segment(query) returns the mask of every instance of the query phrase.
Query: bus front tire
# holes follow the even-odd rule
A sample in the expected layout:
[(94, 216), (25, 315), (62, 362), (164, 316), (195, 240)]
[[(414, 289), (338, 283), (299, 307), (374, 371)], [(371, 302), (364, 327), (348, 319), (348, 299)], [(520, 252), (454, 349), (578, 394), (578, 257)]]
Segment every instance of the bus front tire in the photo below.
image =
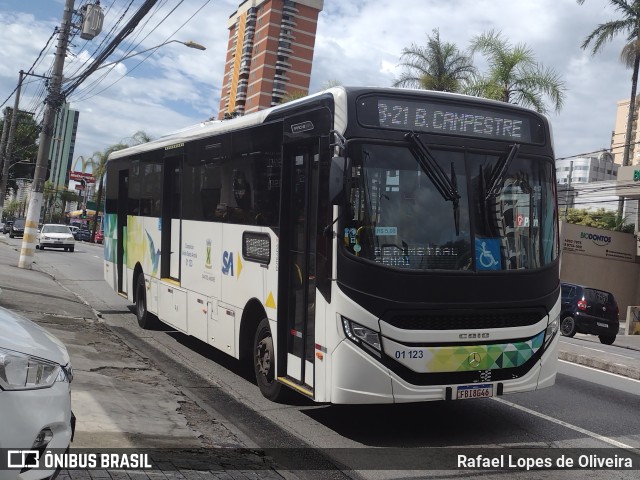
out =
[(147, 311), (146, 292), (146, 282), (143, 274), (141, 273), (138, 277), (136, 287), (136, 299), (135, 308), (137, 320), (140, 327), (144, 329), (151, 329), (155, 324), (155, 317)]
[(268, 318), (264, 318), (259, 324), (254, 339), (253, 360), (255, 376), (257, 384), (263, 396), (271, 401), (278, 402), (284, 400), (286, 396), (286, 388), (275, 379), (275, 355), (272, 335), (270, 330)]

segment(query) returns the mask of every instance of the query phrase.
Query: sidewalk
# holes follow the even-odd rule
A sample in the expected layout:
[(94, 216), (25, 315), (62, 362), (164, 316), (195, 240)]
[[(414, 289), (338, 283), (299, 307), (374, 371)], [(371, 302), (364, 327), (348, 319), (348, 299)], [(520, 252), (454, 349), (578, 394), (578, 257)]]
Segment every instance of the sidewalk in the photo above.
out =
[(620, 347), (620, 351), (616, 354), (612, 355), (603, 349), (598, 337), (594, 335), (576, 334), (574, 338), (579, 339), (584, 341), (589, 353), (585, 354), (583, 348), (562, 341), (562, 336), (558, 355), (559, 359), (620, 375), (635, 379), (640, 381), (640, 356), (634, 353), (640, 351), (640, 335), (627, 335), (619, 334), (614, 342), (614, 346)]
[[(95, 451), (111, 451), (115, 448), (143, 453), (155, 449), (167, 448), (178, 453), (159, 462), (153, 455), (155, 468), (147, 471), (101, 471), (63, 470), (58, 478), (64, 480), (95, 477), (143, 480), (149, 478), (156, 480), (202, 478), (193, 474), (194, 464), (180, 459), (180, 453), (191, 452), (193, 458), (206, 457), (205, 477), (231, 479), (283, 478), (267, 459), (250, 450), (234, 431), (213, 418), (177, 388), (165, 374), (131, 348), (103, 322), (96, 315), (91, 306), (84, 303), (34, 264), (32, 270), (18, 269), (18, 251), (0, 238), (0, 306), (15, 311), (45, 327), (67, 346), (74, 371), (72, 386), (72, 406), (77, 422), (72, 449), (91, 449)], [(203, 467), (202, 458), (197, 462)]]

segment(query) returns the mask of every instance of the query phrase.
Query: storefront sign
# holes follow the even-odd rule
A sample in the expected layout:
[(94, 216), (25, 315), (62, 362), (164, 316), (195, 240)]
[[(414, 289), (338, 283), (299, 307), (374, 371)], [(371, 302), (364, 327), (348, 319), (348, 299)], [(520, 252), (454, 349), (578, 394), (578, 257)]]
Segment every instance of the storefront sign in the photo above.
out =
[(568, 224), (562, 221), (561, 226), (561, 236), (562, 252), (606, 258), (623, 261), (634, 262), (636, 257), (636, 240), (632, 234), (600, 229), (580, 225)]

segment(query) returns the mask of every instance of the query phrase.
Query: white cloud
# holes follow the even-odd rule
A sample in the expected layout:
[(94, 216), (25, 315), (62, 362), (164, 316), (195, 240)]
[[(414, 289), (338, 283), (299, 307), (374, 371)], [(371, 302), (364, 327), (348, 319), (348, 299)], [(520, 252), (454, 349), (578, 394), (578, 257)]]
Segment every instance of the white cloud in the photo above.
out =
[[(370, 85), (389, 86), (400, 73), (398, 65), (402, 48), (415, 43), (424, 45), (433, 28), (439, 28), (442, 40), (455, 43), (465, 49), (473, 36), (491, 29), (499, 30), (513, 43), (525, 43), (533, 50), (538, 60), (561, 74), (567, 86), (567, 98), (561, 114), (551, 114), (558, 156), (566, 156), (608, 147), (617, 101), (629, 97), (631, 73), (617, 59), (625, 38), (616, 39), (595, 57), (581, 49), (582, 41), (596, 26), (618, 16), (606, 0), (592, 0), (579, 5), (573, 0), (421, 0), (326, 0), (319, 20), (310, 90), (316, 91), (329, 81), (337, 81), (345, 85)], [(158, 26), (159, 21), (179, 2), (170, 0), (153, 16), (149, 15), (108, 61), (153, 47), (171, 39), (192, 40), (207, 46), (205, 51), (192, 50), (176, 43), (164, 45), (136, 68), (145, 53), (118, 65), (110, 72), (97, 73), (70, 98), (73, 107), (81, 111), (75, 155), (89, 155), (142, 129), (155, 136), (201, 121), (217, 113), (228, 38), (227, 19), (239, 4), (239, 0), (213, 0), (189, 21), (204, 0), (186, 0)], [(0, 0), (0, 103), (15, 89), (19, 69), (28, 69), (60, 21), (63, 4), (59, 1), (46, 4), (13, 0)], [(92, 42), (75, 41), (74, 52), (80, 52), (76, 59), (70, 59), (64, 75), (72, 76), (103, 40), (99, 37)], [(112, 29), (126, 2), (114, 2), (114, 8), (106, 13), (104, 32)], [(37, 91), (35, 85), (25, 88), (23, 106), (35, 101)], [(43, 74), (52, 63), (50, 53), (35, 72)], [(89, 93), (86, 89), (104, 73), (106, 77)]]

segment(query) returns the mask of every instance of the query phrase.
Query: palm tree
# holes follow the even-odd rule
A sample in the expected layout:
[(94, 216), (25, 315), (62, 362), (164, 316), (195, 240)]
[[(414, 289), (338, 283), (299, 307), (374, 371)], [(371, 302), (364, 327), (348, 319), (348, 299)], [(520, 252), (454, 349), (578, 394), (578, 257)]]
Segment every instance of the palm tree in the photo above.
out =
[[(625, 35), (627, 42), (620, 54), (620, 61), (633, 70), (631, 91), (623, 154), (622, 166), (628, 166), (630, 162), (630, 148), (637, 87), (640, 64), (640, 2), (636, 0), (632, 1), (620, 0), (608, 0), (611, 5), (622, 14), (622, 19), (612, 20), (597, 26), (586, 38), (581, 46), (585, 50), (591, 43), (593, 56), (600, 51), (604, 45), (620, 34)], [(622, 218), (624, 206), (624, 198), (620, 198), (618, 209), (618, 216)], [(585, 0), (577, 0), (578, 4), (582, 5)]]
[(464, 82), (476, 71), (472, 63), (472, 58), (459, 50), (455, 44), (447, 42), (443, 43), (440, 39), (438, 29), (434, 29), (431, 36), (427, 35), (428, 41), (426, 47), (414, 44), (402, 50), (400, 66), (406, 68), (399, 78), (393, 82), (393, 87), (409, 87), (449, 92), (460, 92)]
[(548, 97), (557, 113), (561, 110), (565, 95), (565, 86), (559, 75), (552, 69), (544, 67), (536, 61), (533, 51), (524, 44), (518, 44), (514, 46), (498, 32), (492, 30), (472, 38), (470, 51), (474, 54), (479, 51), (486, 59), (489, 67), (486, 75), (476, 75), (465, 87), (464, 91), (469, 94), (520, 105), (532, 108), (541, 113), (546, 113), (544, 98)]

